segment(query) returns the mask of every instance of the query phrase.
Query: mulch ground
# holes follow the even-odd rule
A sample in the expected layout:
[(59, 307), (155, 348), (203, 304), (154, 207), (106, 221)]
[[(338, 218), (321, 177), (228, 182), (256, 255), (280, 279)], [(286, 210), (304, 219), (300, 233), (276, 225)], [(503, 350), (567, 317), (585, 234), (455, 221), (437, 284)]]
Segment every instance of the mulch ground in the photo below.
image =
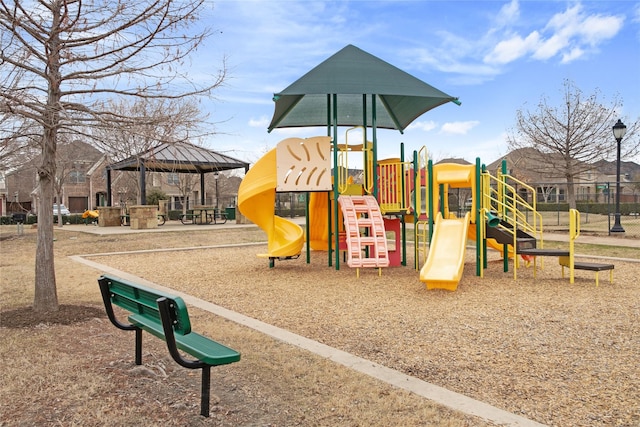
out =
[(310, 265), (302, 259), (279, 263), (271, 270), (264, 260), (255, 257), (265, 248), (248, 247), (129, 256), (99, 257), (94, 260), (179, 290), (390, 367), (545, 424), (584, 426), (608, 425), (639, 426), (640, 376), (636, 363), (640, 354), (640, 291), (637, 285), (640, 264), (616, 263), (615, 282), (612, 286), (604, 276), (596, 289), (592, 272), (577, 272), (576, 284), (563, 280), (556, 260), (548, 259), (534, 280), (532, 269), (520, 268), (518, 281), (514, 281), (512, 272), (502, 273), (502, 262), (494, 258), (483, 278), (476, 277), (472, 250), (468, 255), (464, 276), (456, 292), (437, 290), (427, 291), (418, 278), (418, 272), (409, 267), (387, 268), (380, 277), (376, 271), (363, 269), (357, 279), (354, 271), (345, 266), (338, 271), (327, 267), (326, 253), (314, 253)]

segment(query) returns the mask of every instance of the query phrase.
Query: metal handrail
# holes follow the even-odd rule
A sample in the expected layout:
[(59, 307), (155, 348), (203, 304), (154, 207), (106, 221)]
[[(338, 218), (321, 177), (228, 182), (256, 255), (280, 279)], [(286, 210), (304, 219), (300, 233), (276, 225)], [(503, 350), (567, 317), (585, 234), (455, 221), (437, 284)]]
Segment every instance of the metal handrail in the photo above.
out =
[[(517, 277), (517, 268), (518, 264), (517, 255), (517, 234), (518, 229), (532, 235), (539, 243), (540, 248), (544, 248), (542, 215), (535, 208), (535, 190), (531, 187), (506, 174), (497, 173), (495, 177), (487, 172), (483, 172), (481, 180), (483, 198), (481, 207), (490, 211), (494, 209), (499, 215), (510, 227), (502, 227), (502, 230), (512, 235), (512, 242), (514, 262), (514, 281)], [(507, 183), (507, 178), (516, 181), (529, 191), (531, 191), (533, 204), (531, 204), (516, 191), (515, 187)], [(533, 218), (533, 223), (527, 219), (529, 212)]]
[[(542, 241), (543, 231), (543, 227), (542, 214), (536, 210), (535, 189), (509, 175), (498, 173), (498, 176), (494, 176), (486, 172), (481, 175), (486, 179), (483, 180), (484, 184), (483, 193), (485, 198), (482, 202), (482, 206), (488, 208), (494, 208), (497, 213), (514, 229), (518, 228), (532, 235), (537, 239)], [(517, 192), (514, 186), (507, 183), (506, 178), (516, 182), (532, 194), (532, 203), (530, 203)], [(532, 222), (528, 218), (529, 213), (532, 217)]]

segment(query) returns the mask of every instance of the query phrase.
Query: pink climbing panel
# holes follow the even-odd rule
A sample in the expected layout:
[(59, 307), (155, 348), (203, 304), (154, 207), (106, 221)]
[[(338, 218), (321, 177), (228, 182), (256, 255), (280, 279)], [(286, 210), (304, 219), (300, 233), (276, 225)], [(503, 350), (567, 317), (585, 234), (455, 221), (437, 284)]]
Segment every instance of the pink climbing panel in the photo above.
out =
[(347, 255), (347, 264), (352, 268), (369, 267), (377, 268), (390, 266), (384, 222), (378, 203), (373, 196), (349, 196), (341, 195), (338, 199), (343, 215), (346, 235)]

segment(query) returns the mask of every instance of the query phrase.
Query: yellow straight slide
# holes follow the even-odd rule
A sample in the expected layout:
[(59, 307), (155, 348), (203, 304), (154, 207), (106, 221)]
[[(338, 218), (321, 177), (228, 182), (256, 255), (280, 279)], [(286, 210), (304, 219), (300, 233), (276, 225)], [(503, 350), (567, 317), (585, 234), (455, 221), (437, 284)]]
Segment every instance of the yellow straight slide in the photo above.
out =
[(276, 149), (272, 149), (254, 164), (245, 176), (238, 190), (238, 208), (243, 215), (267, 233), (268, 242), (268, 254), (258, 254), (259, 257), (278, 258), (296, 257), (300, 255), (304, 242), (304, 234), (302, 229), (298, 224), (275, 215), (275, 199), (277, 179)]
[(420, 273), (420, 280), (426, 283), (427, 289), (438, 288), (455, 291), (462, 276), (464, 267), (468, 227), (470, 222), (470, 216), (468, 212), (464, 218), (444, 219), (438, 212), (435, 223), (433, 236), (431, 242), (428, 257)]

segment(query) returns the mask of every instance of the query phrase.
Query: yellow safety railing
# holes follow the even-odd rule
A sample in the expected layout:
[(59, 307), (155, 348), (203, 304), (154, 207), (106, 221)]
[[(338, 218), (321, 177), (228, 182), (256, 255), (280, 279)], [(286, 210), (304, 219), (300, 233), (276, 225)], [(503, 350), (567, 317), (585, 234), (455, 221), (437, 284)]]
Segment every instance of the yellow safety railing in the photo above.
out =
[[(348, 171), (349, 171), (348, 162), (349, 153), (363, 151), (364, 171), (365, 173), (363, 187), (365, 193), (371, 194), (373, 189), (374, 181), (374, 174), (373, 143), (366, 140), (366, 129), (362, 126), (357, 126), (347, 130), (345, 136), (345, 144), (338, 144), (338, 192), (341, 194), (347, 193), (349, 187), (348, 178), (349, 180)], [(361, 131), (361, 140), (359, 144), (349, 144), (349, 134), (354, 131)]]
[[(486, 221), (478, 221), (476, 222), (479, 232), (478, 241), (483, 242), (486, 237)], [(480, 250), (478, 260), (480, 267), (479, 272), (480, 270), (480, 277), (483, 278), (484, 276), (485, 254), (484, 250)], [(488, 212), (486, 208), (480, 208), (480, 214), (481, 218), (485, 218), (487, 216)]]
[[(580, 214), (578, 210), (574, 209), (569, 209), (569, 253), (568, 260), (563, 260), (564, 257), (560, 257), (560, 263), (563, 267), (562, 272), (564, 278), (564, 266), (566, 265), (569, 269), (570, 279), (570, 283), (573, 284), (575, 277), (574, 271), (575, 259), (575, 247), (574, 245), (575, 241), (580, 234)], [(598, 277), (596, 273), (596, 285), (598, 282)]]
[[(481, 206), (497, 213), (507, 222), (512, 226), (516, 227), (532, 235), (538, 239), (542, 239), (543, 226), (542, 215), (536, 210), (536, 194), (534, 188), (508, 175), (499, 174), (499, 176), (495, 177), (488, 173), (482, 173), (483, 192), (482, 190), (483, 198)], [(519, 190), (525, 190), (527, 195), (524, 197), (518, 192), (514, 186), (505, 182), (507, 178), (515, 182), (520, 186)], [(533, 202), (528, 202), (529, 194)]]
[(578, 210), (574, 209), (570, 209), (570, 241), (569, 245), (570, 259), (570, 283), (574, 284), (574, 256), (575, 252), (574, 243), (577, 238), (580, 234), (580, 214)]
[(363, 186), (364, 192), (368, 194), (372, 194), (375, 183), (374, 176), (374, 164), (373, 147), (373, 143), (365, 138), (363, 144), (363, 162), (365, 166), (364, 169), (365, 174)]
[[(427, 215), (427, 202), (429, 194), (427, 179), (428, 153), (425, 145), (417, 152), (417, 164), (413, 165), (416, 169), (414, 172), (414, 195), (410, 195), (409, 200), (410, 207), (415, 199), (415, 206), (413, 206), (414, 222), (414, 256), (416, 264), (415, 268), (419, 270), (424, 256), (424, 263), (428, 255), (429, 227), (429, 221), (419, 219)], [(424, 188), (424, 195), (422, 190)]]
[[(518, 263), (515, 252), (517, 245), (518, 229), (526, 232), (539, 242), (538, 246), (543, 249), (543, 226), (542, 215), (536, 210), (536, 192), (534, 188), (511, 176), (499, 172), (494, 176), (487, 172), (483, 172), (481, 176), (482, 194), (481, 207), (488, 212), (496, 212), (510, 227), (502, 227), (502, 230), (510, 234), (513, 239), (512, 247), (514, 248), (514, 279), (517, 279), (517, 269)], [(519, 188), (507, 183), (507, 179), (518, 184)], [(531, 198), (531, 203), (526, 199)]]
[(378, 195), (381, 212), (384, 214), (388, 212), (398, 213), (402, 212), (409, 213), (411, 209), (410, 203), (410, 199), (406, 194), (408, 190), (408, 184), (405, 180), (405, 178), (412, 168), (412, 162), (406, 162), (385, 160), (378, 163), (379, 172), (378, 176), (380, 185)]
[(427, 221), (421, 220), (416, 222), (414, 226), (415, 258), (415, 269), (419, 270), (424, 263), (426, 262), (429, 250), (428, 246), (429, 230), (429, 222)]
[[(428, 180), (426, 171), (428, 166), (428, 152), (425, 145), (417, 152), (417, 166), (416, 177), (414, 185), (415, 193), (415, 202), (414, 213), (416, 220), (422, 216), (427, 214), (427, 202), (430, 192), (428, 188)], [(423, 195), (422, 188), (426, 189)]]

